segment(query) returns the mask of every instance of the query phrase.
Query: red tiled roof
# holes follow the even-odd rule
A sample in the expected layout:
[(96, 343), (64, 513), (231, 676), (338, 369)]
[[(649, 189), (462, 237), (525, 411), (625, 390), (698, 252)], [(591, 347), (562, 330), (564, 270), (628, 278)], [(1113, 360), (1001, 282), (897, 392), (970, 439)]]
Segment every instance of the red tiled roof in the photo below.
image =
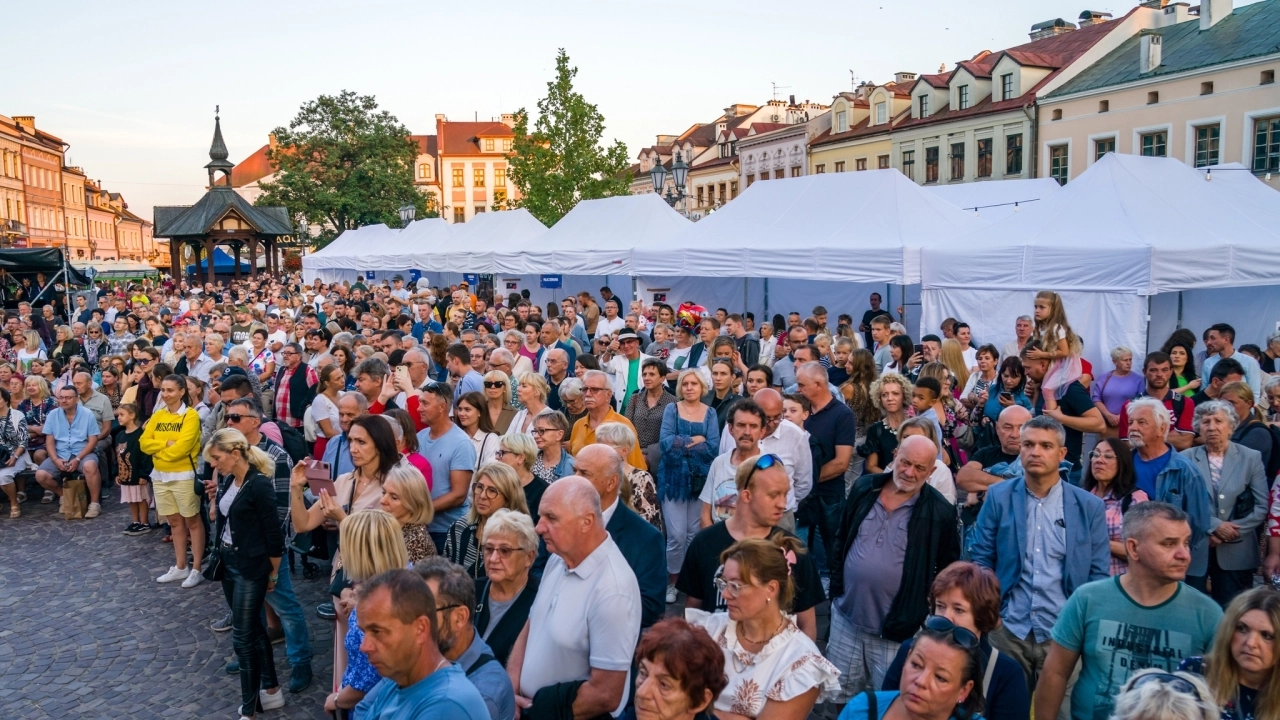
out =
[(751, 134), (758, 135), (766, 133), (786, 127), (791, 127), (791, 125), (786, 123), (777, 123), (770, 122), (766, 123), (756, 123), (752, 125), (748, 132)]
[[(922, 119), (908, 118), (898, 127), (905, 128), (939, 123), (959, 118), (1007, 111), (1019, 108), (1035, 97), (1038, 90), (1053, 79), (1068, 65), (1076, 60), (1114, 29), (1118, 20), (1089, 26), (1073, 31), (1030, 42), (982, 57), (979, 64), (993, 68), (1006, 53), (1017, 62), (1021, 58), (1035, 61), (1027, 64), (1053, 69), (1050, 73), (1019, 97), (995, 102), (992, 96), (988, 96), (976, 104), (962, 110), (951, 110), (949, 105), (944, 105), (928, 117)], [(919, 79), (937, 87), (933, 81), (937, 76), (924, 75)], [(963, 61), (960, 66), (968, 65), (971, 61)]]
[(480, 154), (481, 150), (478, 140), (482, 137), (514, 137), (513, 130), (500, 122), (460, 122), (446, 121), (441, 123), (439, 133), (443, 136), (437, 139), (441, 146), (441, 155), (471, 155)]
[(275, 171), (267, 156), (269, 145), (265, 145), (234, 166), (231, 175), (231, 183), (233, 187), (242, 187), (255, 182), (271, 174)]
[(892, 129), (896, 129), (903, 124), (905, 120), (910, 119), (910, 108), (906, 108), (896, 116), (886, 125), (870, 125), (870, 117), (865, 118), (847, 131), (834, 134), (828, 129), (814, 138), (809, 144), (811, 148), (845, 141), (862, 137), (867, 137), (888, 132)]
[(945, 88), (947, 85), (949, 73), (941, 73), (937, 74), (923, 74), (917, 79), (926, 83), (935, 88)]
[(410, 135), (411, 139), (417, 143), (418, 147), (418, 153), (434, 156), (438, 154), (437, 135)]
[(716, 168), (731, 164), (739, 160), (735, 155), (728, 157), (717, 157), (713, 159), (690, 168), (690, 173), (695, 173), (699, 171)]

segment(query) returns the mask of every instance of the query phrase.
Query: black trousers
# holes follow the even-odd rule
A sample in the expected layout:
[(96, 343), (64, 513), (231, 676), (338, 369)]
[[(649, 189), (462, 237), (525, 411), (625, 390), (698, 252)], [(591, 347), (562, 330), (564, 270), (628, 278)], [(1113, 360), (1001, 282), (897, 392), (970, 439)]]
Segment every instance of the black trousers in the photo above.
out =
[(278, 687), (271, 644), (263, 620), (263, 610), (268, 583), (267, 576), (253, 578), (242, 576), (232, 563), (228, 563), (222, 583), (224, 594), (232, 613), (233, 624), (232, 635), (233, 647), (241, 667), (240, 678), (242, 699), (240, 709), (241, 714), (252, 715), (261, 710), (258, 693), (260, 689)]
[(1217, 548), (1210, 548), (1207, 576), (1186, 576), (1186, 583), (1209, 596), (1221, 606), (1225, 608), (1236, 596), (1252, 588), (1254, 572), (1250, 570), (1223, 570), (1219, 565), (1217, 558)]
[[(817, 483), (811, 492), (811, 498), (806, 499), (811, 505), (809, 519), (809, 531), (806, 542), (812, 553), (815, 547), (815, 534), (821, 534), (822, 550), (827, 563), (840, 554), (840, 549), (837, 545), (837, 535), (842, 517), (843, 505), (845, 498), (845, 484), (843, 475), (824, 482)], [(818, 566), (825, 569), (825, 563)], [(820, 560), (815, 555), (815, 562)]]

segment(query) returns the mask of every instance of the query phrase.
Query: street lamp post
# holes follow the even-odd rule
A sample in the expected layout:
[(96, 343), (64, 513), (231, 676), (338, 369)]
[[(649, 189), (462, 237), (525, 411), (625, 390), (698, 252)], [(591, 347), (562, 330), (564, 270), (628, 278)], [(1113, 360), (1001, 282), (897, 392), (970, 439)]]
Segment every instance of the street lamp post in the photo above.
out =
[(410, 204), (405, 204), (399, 208), (399, 214), (402, 224), (401, 230), (405, 228), (414, 220), (416, 213), (416, 209), (414, 205)]
[(674, 194), (672, 188), (667, 188), (665, 195), (662, 195), (668, 172), (659, 160), (650, 171), (652, 181), (655, 192), (660, 194), (669, 205), (673, 207), (679, 202), (686, 198), (686, 183), (689, 167), (682, 158), (681, 154), (677, 150), (671, 171), (674, 188)]

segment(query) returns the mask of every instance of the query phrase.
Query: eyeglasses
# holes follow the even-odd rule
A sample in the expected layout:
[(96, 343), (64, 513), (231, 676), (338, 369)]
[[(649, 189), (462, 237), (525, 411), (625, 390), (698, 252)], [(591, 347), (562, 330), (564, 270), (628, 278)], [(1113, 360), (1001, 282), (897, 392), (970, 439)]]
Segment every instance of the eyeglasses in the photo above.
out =
[(545, 434), (551, 432), (559, 432), (563, 433), (563, 431), (557, 428), (534, 428), (530, 431), (533, 436), (539, 437)]
[(715, 586), (721, 595), (735, 597), (739, 596), (744, 588), (749, 586), (739, 581), (729, 581), (724, 578), (722, 574), (718, 573), (713, 580)]
[(600, 387), (585, 387), (583, 391), (590, 393), (605, 393), (609, 391), (608, 388)]
[(499, 496), (500, 492), (496, 487), (477, 484), (472, 486), (472, 492), (473, 496), (481, 496), (486, 499), (493, 499)]
[(967, 650), (971, 650), (977, 647), (979, 642), (977, 635), (968, 629), (956, 625), (946, 617), (938, 615), (931, 615), (924, 621), (924, 627), (931, 631), (943, 633), (951, 633), (952, 638), (958, 645)]
[(224, 416), (228, 423), (229, 422), (237, 423), (244, 419), (257, 419), (259, 417), (251, 414), (229, 413)]
[(485, 544), (482, 548), (482, 555), (486, 558), (490, 557), (496, 553), (501, 559), (506, 560), (514, 553), (521, 549), (507, 546), (496, 546)]
[(438, 607), (436, 609), (437, 612), (442, 612), (456, 608), (463, 607), (463, 605), (454, 603), (456, 604), (450, 604)]
[(1137, 688), (1152, 682), (1157, 682), (1168, 685), (1178, 692), (1191, 695), (1198, 700), (1202, 700), (1201, 696), (1193, 683), (1182, 677), (1170, 673), (1160, 672), (1143, 675), (1132, 682), (1132, 688)]
[(506, 386), (506, 382), (502, 381), (485, 381), (483, 386), (487, 389), (494, 389), (501, 388)]
[(1090, 453), (1090, 459), (1096, 459), (1115, 460), (1117, 457), (1114, 453), (1103, 453), (1097, 450), (1095, 450)]

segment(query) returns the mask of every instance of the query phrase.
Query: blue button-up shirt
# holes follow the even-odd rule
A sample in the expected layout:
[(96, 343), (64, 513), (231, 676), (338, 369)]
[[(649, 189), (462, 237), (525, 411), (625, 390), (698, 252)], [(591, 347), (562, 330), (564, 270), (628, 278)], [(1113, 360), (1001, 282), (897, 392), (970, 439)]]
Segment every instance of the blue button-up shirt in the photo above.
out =
[(1028, 487), (1026, 501), (1026, 546), (1023, 551), (1020, 582), (1011, 592), (1003, 617), (1004, 624), (1017, 638), (1026, 638), (1033, 633), (1036, 642), (1041, 643), (1050, 639), (1052, 628), (1067, 599), (1063, 586), (1063, 577), (1066, 554), (1066, 529), (1064, 519), (1062, 483), (1058, 481), (1044, 498), (1037, 498)]
[[(503, 720), (514, 717), (515, 711), (514, 693), (510, 679), (502, 665), (496, 662), (488, 662), (466, 676), (481, 694), (492, 720)], [(492, 650), (476, 631), (472, 628), (473, 636), (471, 644), (465, 652), (454, 663), (466, 673), (482, 655), (492, 655)]]

